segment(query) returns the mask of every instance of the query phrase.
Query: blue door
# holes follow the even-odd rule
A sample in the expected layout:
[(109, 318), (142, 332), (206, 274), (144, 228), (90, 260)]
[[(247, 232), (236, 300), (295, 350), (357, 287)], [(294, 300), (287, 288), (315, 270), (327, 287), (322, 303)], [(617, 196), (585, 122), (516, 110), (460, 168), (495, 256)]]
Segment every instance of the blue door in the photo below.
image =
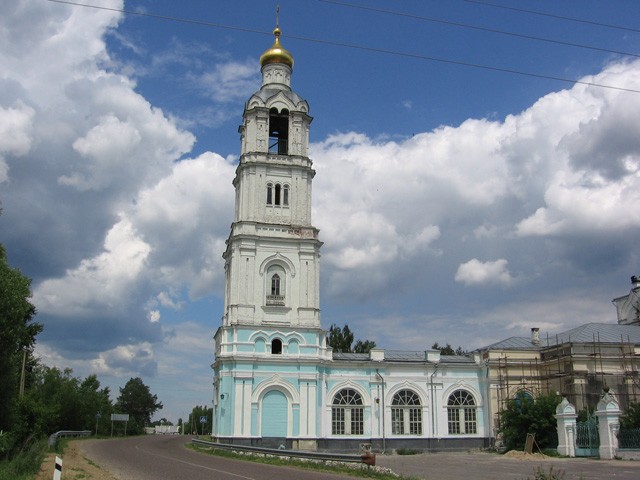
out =
[(287, 428), (288, 406), (287, 398), (282, 392), (275, 390), (271, 390), (265, 394), (262, 401), (261, 424), (261, 437), (279, 437), (283, 438), (287, 437)]

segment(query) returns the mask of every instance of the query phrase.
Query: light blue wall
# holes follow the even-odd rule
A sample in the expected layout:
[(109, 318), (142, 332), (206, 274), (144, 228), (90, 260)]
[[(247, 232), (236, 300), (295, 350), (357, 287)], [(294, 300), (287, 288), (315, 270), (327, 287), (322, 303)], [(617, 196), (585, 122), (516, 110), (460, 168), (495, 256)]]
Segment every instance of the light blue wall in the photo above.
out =
[[(364, 436), (371, 434), (372, 423), (380, 424), (380, 419), (374, 415), (376, 394), (372, 392), (372, 382), (376, 382), (376, 369), (388, 381), (398, 382), (400, 376), (412, 383), (428, 382), (428, 373), (424, 365), (408, 365), (401, 368), (384, 362), (329, 364), (321, 364), (320, 360), (308, 363), (298, 357), (283, 355), (266, 355), (260, 359), (236, 357), (217, 364), (216, 377), (219, 381), (219, 395), (224, 394), (226, 399), (218, 399), (219, 404), (218, 435), (223, 436), (238, 436), (240, 432), (234, 432), (234, 418), (241, 413), (233, 411), (233, 406), (242, 399), (234, 399), (235, 391), (234, 384), (239, 373), (251, 384), (252, 392), (272, 381), (275, 375), (299, 394), (310, 378), (317, 378), (315, 398), (309, 400), (315, 404), (317, 415), (312, 419), (301, 418), (300, 413), (301, 406), (297, 404), (290, 405), (291, 399), (275, 388), (265, 392), (263, 405), (251, 404), (251, 417), (244, 420), (246, 427), (252, 436), (272, 436), (283, 437), (288, 434), (283, 429), (288, 428), (294, 437), (299, 436), (302, 424), (307, 425), (313, 421), (317, 435), (331, 436), (330, 432), (322, 431), (322, 426), (330, 426), (330, 421), (322, 421), (330, 409), (324, 409), (323, 405), (330, 406), (333, 399), (331, 394), (348, 383), (364, 394)], [(473, 366), (442, 365), (439, 374), (444, 374), (446, 383), (453, 382), (468, 386), (481, 394), (481, 370)], [(479, 433), (485, 432), (485, 403), (479, 399), (481, 405), (478, 409), (477, 421)], [(439, 433), (446, 431), (446, 424), (439, 420)], [(431, 423), (431, 416), (423, 418), (425, 425), (424, 432), (428, 431), (427, 423)], [(446, 399), (438, 398), (436, 402), (446, 404)], [(247, 329), (241, 335), (248, 335), (251, 330)], [(269, 337), (265, 331), (264, 339), (269, 342)], [(442, 383), (442, 375), (437, 378)]]

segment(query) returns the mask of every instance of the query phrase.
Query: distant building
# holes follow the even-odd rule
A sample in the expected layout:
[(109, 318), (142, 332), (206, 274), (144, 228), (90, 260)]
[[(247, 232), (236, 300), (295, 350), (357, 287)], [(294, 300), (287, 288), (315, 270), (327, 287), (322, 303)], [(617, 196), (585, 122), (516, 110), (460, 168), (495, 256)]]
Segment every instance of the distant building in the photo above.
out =
[(520, 391), (534, 397), (554, 391), (565, 397), (579, 410), (594, 409), (604, 389), (612, 389), (622, 409), (626, 408), (630, 402), (640, 402), (640, 326), (637, 315), (639, 286), (638, 277), (633, 276), (631, 294), (613, 300), (618, 312), (618, 324), (594, 323), (585, 324), (562, 333), (541, 339), (537, 328), (532, 328), (531, 337), (512, 337), (492, 344), (479, 350), (486, 373), (490, 395), (490, 409), (494, 430), (499, 427), (499, 412), (503, 410), (508, 400), (513, 399)]
[(640, 277), (634, 275), (631, 278), (632, 288), (629, 294), (625, 296), (617, 298), (612, 301), (617, 308), (618, 323), (624, 325), (640, 325)]

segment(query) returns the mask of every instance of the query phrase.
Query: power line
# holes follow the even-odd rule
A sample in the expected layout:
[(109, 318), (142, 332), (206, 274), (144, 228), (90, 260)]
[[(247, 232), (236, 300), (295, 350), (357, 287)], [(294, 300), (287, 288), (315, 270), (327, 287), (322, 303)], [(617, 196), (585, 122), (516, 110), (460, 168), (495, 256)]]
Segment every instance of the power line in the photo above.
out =
[(480, 0), (462, 0), (469, 3), (473, 3), (485, 6), (510, 10), (536, 15), (560, 19), (580, 23), (615, 29), (635, 32), (640, 34), (640, 29), (638, 29), (616, 25), (580, 19), (543, 12), (524, 9), (504, 5), (496, 4)]
[(87, 4), (65, 0), (44, 0), (50, 2), (70, 5), (115, 12), (138, 16), (148, 17), (163, 20), (197, 25), (231, 30), (272, 36), (273, 35), (272, 31), (263, 31), (242, 27), (232, 26), (198, 20), (182, 18), (137, 11), (101, 6)]
[(436, 23), (459, 27), (526, 39), (550, 43), (616, 54), (640, 58), (640, 54), (614, 50), (593, 46), (553, 39), (523, 34), (484, 27), (468, 24), (422, 16), (407, 13), (348, 3), (335, 0), (319, 0), (320, 2), (381, 13), (408, 18)]
[[(603, 88), (640, 94), (640, 90), (560, 77), (551, 75), (540, 74), (505, 68), (448, 59), (366, 46), (292, 35), (283, 35), (283, 37), (300, 41), (334, 46), (339, 47), (416, 59), (421, 60), (487, 70), (555, 81), (572, 84), (580, 84), (588, 86)], [(164, 20), (244, 32), (265, 35), (272, 35), (272, 32), (208, 22), (199, 20), (187, 19), (143, 12), (79, 3), (66, 0), (45, 0), (50, 2), (109, 11)]]

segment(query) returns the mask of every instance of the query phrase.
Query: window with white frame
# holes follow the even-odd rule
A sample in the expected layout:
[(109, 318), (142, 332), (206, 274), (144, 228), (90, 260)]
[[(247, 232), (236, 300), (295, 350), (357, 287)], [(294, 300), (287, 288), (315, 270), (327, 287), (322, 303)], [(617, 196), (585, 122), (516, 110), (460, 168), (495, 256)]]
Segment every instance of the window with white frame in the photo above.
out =
[(286, 304), (285, 287), (285, 279), (286, 277), (284, 268), (279, 265), (272, 265), (267, 270), (267, 283), (265, 286), (266, 292), (266, 306), (283, 306)]
[(400, 391), (393, 396), (391, 408), (392, 428), (392, 434), (397, 435), (422, 435), (422, 412), (420, 400), (417, 394), (411, 390), (406, 389)]
[(364, 432), (364, 411), (362, 397), (357, 391), (348, 388), (339, 391), (335, 396), (332, 403), (332, 434), (337, 435), (362, 435)]
[(272, 206), (289, 207), (289, 194), (290, 188), (288, 184), (284, 184), (268, 182), (267, 185), (266, 204)]
[(477, 422), (476, 405), (473, 397), (470, 392), (463, 390), (456, 390), (450, 395), (447, 403), (448, 423), (448, 430), (449, 434), (473, 434), (477, 433)]

